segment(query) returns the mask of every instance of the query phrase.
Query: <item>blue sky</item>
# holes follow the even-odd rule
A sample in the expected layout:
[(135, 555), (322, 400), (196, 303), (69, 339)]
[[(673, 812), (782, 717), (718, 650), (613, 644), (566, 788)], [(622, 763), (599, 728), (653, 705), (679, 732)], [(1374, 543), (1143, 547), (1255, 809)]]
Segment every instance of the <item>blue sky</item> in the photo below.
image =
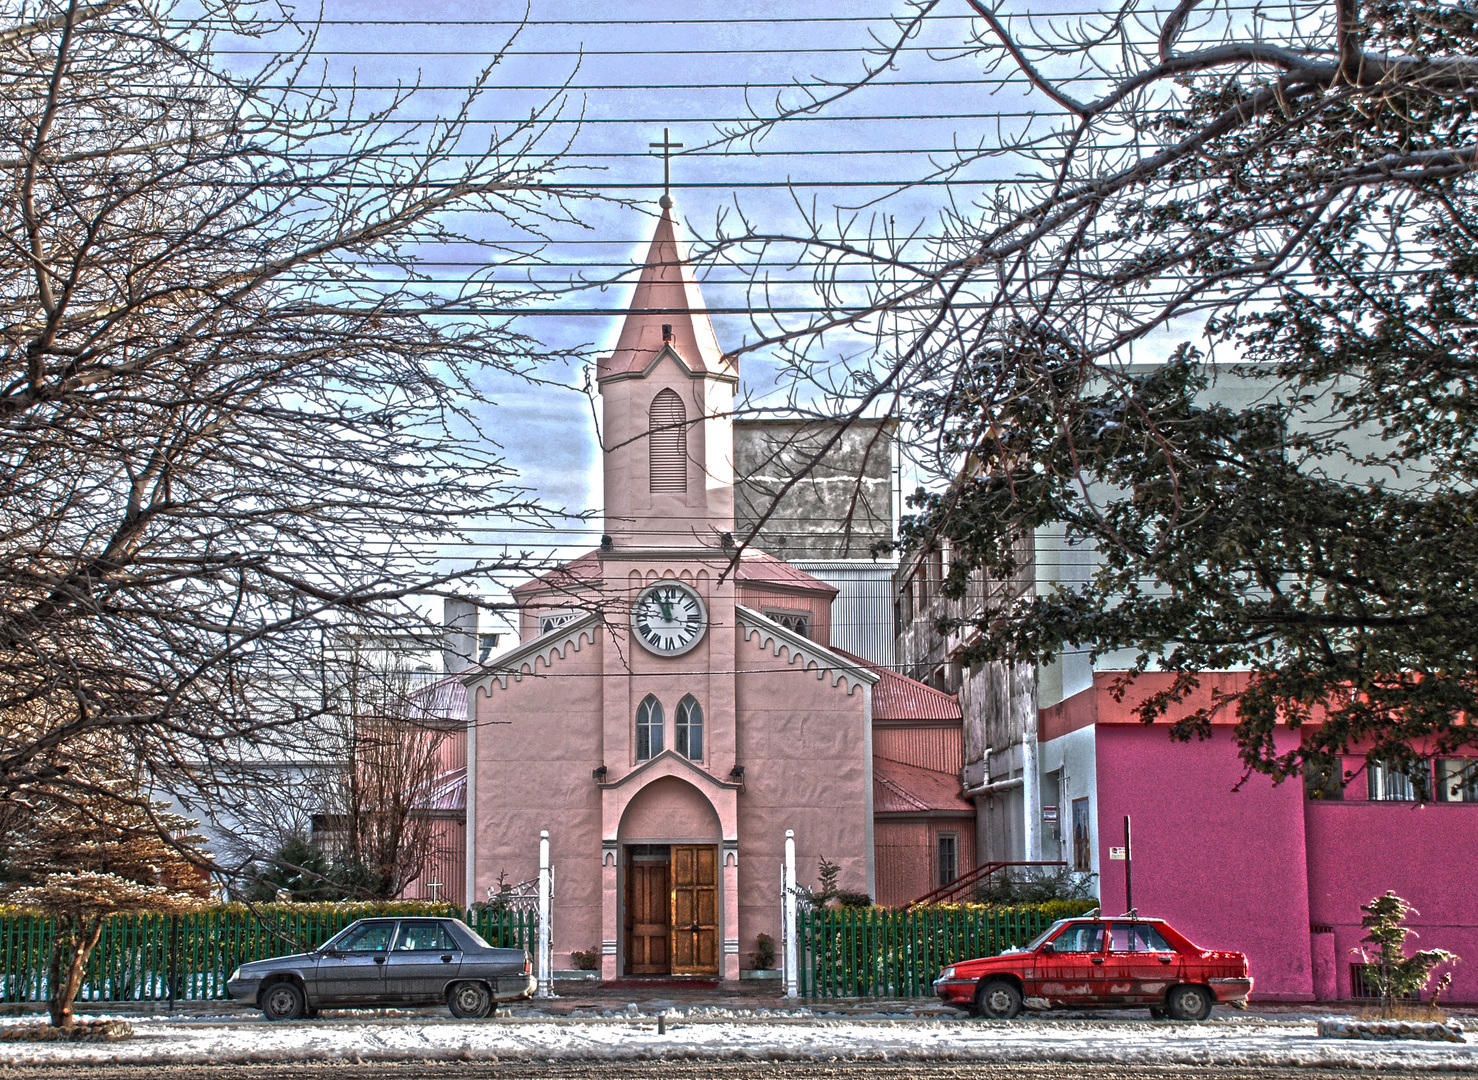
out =
[[(698, 238), (737, 228), (741, 214), (759, 232), (802, 231), (808, 216), (840, 228), (929, 234), (937, 229), (941, 204), (967, 205), (1016, 165), (999, 157), (967, 167), (952, 185), (896, 190), (887, 185), (928, 175), (959, 146), (994, 145), (1004, 132), (1020, 130), (1040, 102), (963, 50), (972, 27), (964, 0), (947, 0), (877, 83), (829, 107), (818, 117), (785, 121), (752, 146), (742, 143), (702, 152), (722, 131), (802, 97), (788, 85), (854, 80), (864, 72), (869, 45), (897, 36), (892, 20), (911, 9), (878, 0), (821, 0), (803, 5), (737, 0), (633, 0), (618, 5), (577, 0), (532, 0), (526, 25), (494, 69), (466, 138), (476, 143), (536, 110), (550, 120), (540, 140), (545, 153), (564, 147), (569, 182), (608, 185), (601, 193), (631, 204), (591, 199), (570, 203), (577, 221), (552, 228), (544, 245), (491, 216), (457, 222), (470, 233), (505, 244), (495, 279), (517, 282), (532, 274), (552, 288), (575, 277), (619, 283), (542, 300), (521, 328), (556, 346), (598, 352), (612, 347), (631, 286), (619, 282), (644, 252), (660, 193), (661, 165), (647, 147), (667, 130), (686, 146), (672, 164), (678, 211)], [(316, 53), (330, 83), (358, 85), (361, 103), (383, 102), (395, 85), (422, 84), (402, 116), (431, 121), (454, 110), (465, 88), (505, 45), (526, 9), (512, 2), (396, 4), (383, 0), (326, 0)], [(541, 386), (485, 372), (486, 386), (496, 404), (478, 411), (479, 435), (500, 445), (523, 484), (553, 507), (599, 510), (599, 457), (580, 365), (560, 364), (541, 369)], [(773, 356), (760, 351), (742, 358), (743, 396), (756, 406), (781, 407), (792, 392)], [(552, 536), (485, 530), (479, 538), (558, 554), (592, 545), (600, 531), (596, 524)], [(733, 269), (708, 270), (703, 291), (711, 309), (761, 307)], [(872, 344), (857, 333), (828, 336), (815, 358), (839, 369), (867, 363)], [(768, 303), (801, 308), (815, 303), (805, 276), (775, 265)], [(725, 349), (754, 338), (756, 331), (743, 314), (715, 314), (715, 329)], [(263, 44), (250, 44), (224, 58), (237, 71), (261, 63)], [(1080, 10), (1083, 4), (1017, 4), (1017, 15)], [(488, 251), (427, 252), (445, 262), (485, 262)], [(439, 271), (453, 279), (469, 268), (445, 265)], [(551, 264), (529, 269), (535, 251)]]

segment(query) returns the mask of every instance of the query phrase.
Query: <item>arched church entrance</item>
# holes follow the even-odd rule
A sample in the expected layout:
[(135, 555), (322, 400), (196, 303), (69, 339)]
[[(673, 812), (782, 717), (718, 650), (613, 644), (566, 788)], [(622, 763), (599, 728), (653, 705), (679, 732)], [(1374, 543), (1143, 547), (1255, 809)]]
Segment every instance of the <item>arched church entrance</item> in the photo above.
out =
[(624, 811), (619, 831), (622, 875), (623, 975), (639, 977), (686, 976), (715, 978), (719, 975), (720, 951), (719, 850), (721, 831), (718, 815), (709, 800), (694, 785), (672, 776), (656, 779), (636, 795)]

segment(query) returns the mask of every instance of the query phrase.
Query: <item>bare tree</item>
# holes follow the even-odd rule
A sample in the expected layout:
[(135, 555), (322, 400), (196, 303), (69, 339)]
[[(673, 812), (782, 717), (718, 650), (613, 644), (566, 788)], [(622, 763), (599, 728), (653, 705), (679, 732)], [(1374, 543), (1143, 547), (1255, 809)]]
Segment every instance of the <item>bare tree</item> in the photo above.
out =
[(323, 664), (324, 719), (318, 727), (326, 733), (326, 755), (314, 818), (315, 836), (338, 860), (343, 884), (352, 892), (386, 898), (396, 897), (419, 878), (433, 845), (435, 830), (428, 803), (446, 771), (447, 751), (458, 718), (436, 715), (428, 705), (436, 700), (433, 687), (418, 686), (394, 644), (356, 636), (340, 636)]
[[(1421, 771), (1424, 757), (1474, 745), (1478, 656), (1467, 628), (1478, 615), (1476, 505), (1478, 274), (1478, 130), (1471, 116), (1478, 85), (1478, 8), (1417, 0), (1326, 0), (1254, 7), (1188, 0), (1158, 6), (1136, 0), (1089, 19), (1053, 20), (972, 0), (958, 0), (977, 17), (955, 59), (1020, 86), (1039, 111), (1006, 137), (970, 132), (931, 178), (967, 179), (980, 163), (1016, 174), (968, 204), (950, 202), (932, 227), (898, 232), (885, 215), (812, 218), (798, 235), (722, 221), (707, 257), (746, 266), (808, 265), (825, 311), (798, 322), (761, 310), (749, 348), (784, 348), (801, 398), (830, 397), (843, 417), (896, 408), (935, 478), (904, 538), (917, 549), (948, 539), (956, 560), (949, 585), (959, 595), (974, 571), (1005, 582), (1023, 573), (1020, 538), (1049, 523), (1098, 552), (1098, 568), (1082, 586), (1049, 595), (1008, 588), (966, 621), (977, 642), (964, 659), (1048, 661), (1071, 645), (1136, 651), (1131, 674), (1158, 665), (1176, 677), (1140, 707), (1146, 721), (1174, 712), (1178, 737), (1207, 733), (1212, 711), (1234, 708), (1246, 766), (1280, 777), (1351, 751)], [(757, 139), (790, 115), (820, 110), (876, 77), (944, 0), (920, 0), (851, 86), (815, 86), (718, 141)], [(1249, 688), (1198, 712), (1177, 711), (1206, 669), (1250, 668)], [(873, 333), (875, 354), (837, 381), (824, 344), (839, 331)], [(1233, 401), (1210, 382), (1235, 361), (1248, 392)], [(1301, 745), (1278, 744), (1278, 723), (1313, 724)], [(853, 289), (859, 268), (876, 284)]]
[[(520, 298), (474, 274), (460, 281), (433, 280), (417, 262), (429, 244), (459, 251), (458, 262), (498, 261), (496, 241), (571, 219), (545, 124), (559, 103), (487, 139), (468, 126), (498, 56), (448, 118), (425, 126), (401, 120), (406, 92), (371, 108), (306, 77), (314, 36), (273, 9), (271, 30), (300, 34), (303, 46), (246, 77), (226, 71), (212, 51), (221, 35), (250, 39), (267, 33), (249, 4), (43, 0), (10, 6), (0, 33), (0, 616), (0, 795), (88, 783), (68, 762), (68, 749), (105, 730), (157, 785), (211, 784), (212, 766), (323, 710), (309, 674), (323, 633), (345, 619), (386, 632), (417, 622), (412, 596), (448, 585), (424, 560), (432, 544), (465, 540), (459, 526), (470, 519), (543, 519), (473, 418), (491, 373), (534, 377), (551, 352), (509, 324)], [(41, 726), (10, 720), (40, 699), (66, 702)]]

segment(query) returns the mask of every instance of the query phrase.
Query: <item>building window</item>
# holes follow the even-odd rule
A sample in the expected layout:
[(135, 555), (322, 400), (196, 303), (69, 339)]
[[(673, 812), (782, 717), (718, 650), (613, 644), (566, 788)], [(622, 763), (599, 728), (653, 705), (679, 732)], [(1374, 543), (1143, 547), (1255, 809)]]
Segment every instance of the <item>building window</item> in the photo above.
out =
[(1340, 758), (1335, 758), (1324, 764), (1308, 761), (1303, 764), (1303, 774), (1306, 797), (1311, 800), (1327, 801), (1332, 800), (1342, 800), (1344, 796), (1344, 787), (1340, 777)]
[(648, 695), (639, 705), (636, 716), (636, 732), (637, 760), (644, 761), (661, 753), (664, 747), (664, 738), (665, 716), (660, 702), (652, 695)]
[(810, 638), (810, 622), (811, 616), (809, 612), (804, 612), (770, 609), (764, 609), (763, 614), (787, 629), (803, 637)]
[(686, 493), (687, 483), (686, 410), (681, 398), (671, 388), (665, 388), (656, 395), (649, 409), (649, 480), (651, 493)]
[(702, 761), (704, 752), (704, 719), (701, 705), (690, 695), (684, 697), (678, 706), (675, 718), (675, 748), (677, 752), (694, 761)]
[(1413, 764), (1370, 762), (1367, 767), (1368, 797), (1371, 801), (1415, 801), (1426, 798), (1426, 779), (1417, 771), (1420, 767)]
[(582, 613), (574, 610), (562, 610), (540, 614), (538, 618), (538, 631), (541, 636), (562, 628), (577, 620)]
[(1437, 775), (1436, 797), (1438, 801), (1478, 803), (1478, 759), (1447, 758), (1436, 761)]
[(958, 847), (956, 833), (939, 833), (936, 838), (938, 887), (942, 887), (951, 883), (958, 877)]
[(1079, 798), (1072, 801), (1072, 869), (1077, 872), (1087, 872), (1091, 870), (1091, 848), (1089, 802), (1089, 798)]

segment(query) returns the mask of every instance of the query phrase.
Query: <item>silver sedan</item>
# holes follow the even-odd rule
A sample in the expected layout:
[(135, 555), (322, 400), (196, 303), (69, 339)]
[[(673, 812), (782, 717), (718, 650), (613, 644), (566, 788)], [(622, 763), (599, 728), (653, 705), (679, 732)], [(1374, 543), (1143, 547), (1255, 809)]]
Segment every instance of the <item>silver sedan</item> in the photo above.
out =
[(528, 997), (537, 985), (524, 950), (492, 947), (467, 925), (453, 918), (406, 918), (359, 919), (315, 951), (242, 964), (228, 980), (228, 992), (234, 1001), (260, 1007), (268, 1020), (287, 1020), (316, 1015), (322, 1007), (446, 1004), (457, 1018), (487, 1017), (496, 1002)]

